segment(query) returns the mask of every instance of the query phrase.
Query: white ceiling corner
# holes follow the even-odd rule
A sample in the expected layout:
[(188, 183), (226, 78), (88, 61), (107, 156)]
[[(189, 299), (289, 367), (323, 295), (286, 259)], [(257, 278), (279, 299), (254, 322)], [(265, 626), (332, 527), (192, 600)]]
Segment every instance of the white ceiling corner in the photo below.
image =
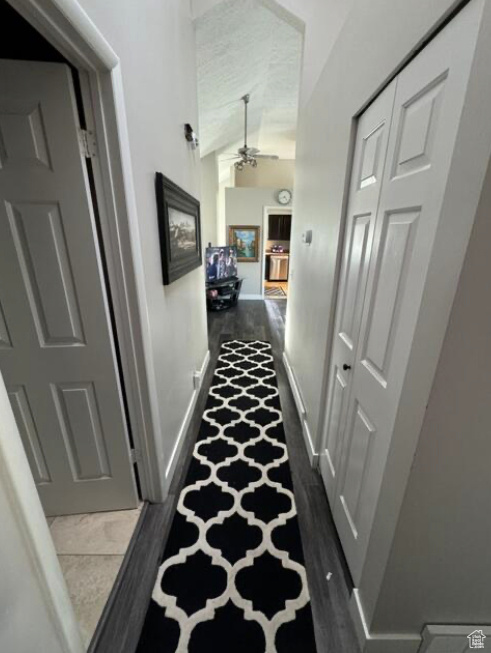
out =
[(201, 157), (211, 153), (233, 152), (243, 143), (243, 105), (240, 97), (250, 92), (249, 117), (249, 144), (260, 148), (262, 153), (278, 155), (289, 160), (295, 156), (295, 140), (303, 40), (302, 24), (282, 9), (275, 10), (276, 3), (272, 0), (193, 0), (192, 7), (195, 18), (197, 53), (200, 145)]

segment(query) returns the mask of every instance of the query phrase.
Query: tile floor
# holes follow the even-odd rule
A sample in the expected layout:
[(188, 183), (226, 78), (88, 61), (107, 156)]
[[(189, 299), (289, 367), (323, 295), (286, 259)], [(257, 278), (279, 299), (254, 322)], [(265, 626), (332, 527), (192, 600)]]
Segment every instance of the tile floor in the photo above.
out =
[(141, 507), (131, 510), (63, 516), (48, 519), (51, 533), (84, 642), (88, 647), (121, 565), (141, 511)]
[[(276, 299), (286, 299), (288, 295), (288, 282), (276, 281), (271, 282), (266, 280), (264, 283), (265, 298), (268, 299), (272, 296)], [(268, 298), (268, 290), (278, 291), (279, 290), (281, 294), (271, 295)], [(282, 289), (284, 294), (282, 294), (280, 289)]]

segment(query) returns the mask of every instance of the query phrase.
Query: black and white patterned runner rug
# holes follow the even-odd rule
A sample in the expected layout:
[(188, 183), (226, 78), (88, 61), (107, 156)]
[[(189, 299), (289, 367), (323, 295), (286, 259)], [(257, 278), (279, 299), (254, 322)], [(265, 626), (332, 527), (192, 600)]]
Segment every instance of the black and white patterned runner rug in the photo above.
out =
[(187, 478), (181, 493), (139, 644), (138, 653), (312, 653), (316, 651), (309, 595), (273, 358), (270, 343), (257, 341), (249, 342), (234, 340), (222, 345)]

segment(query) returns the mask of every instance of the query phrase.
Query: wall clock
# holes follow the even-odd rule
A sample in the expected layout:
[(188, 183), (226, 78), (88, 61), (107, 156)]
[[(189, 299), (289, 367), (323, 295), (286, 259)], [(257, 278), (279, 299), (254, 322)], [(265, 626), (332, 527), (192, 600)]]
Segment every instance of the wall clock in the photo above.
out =
[(278, 202), (283, 205), (286, 205), (290, 203), (292, 198), (292, 192), (287, 189), (283, 189), (278, 191), (277, 198)]

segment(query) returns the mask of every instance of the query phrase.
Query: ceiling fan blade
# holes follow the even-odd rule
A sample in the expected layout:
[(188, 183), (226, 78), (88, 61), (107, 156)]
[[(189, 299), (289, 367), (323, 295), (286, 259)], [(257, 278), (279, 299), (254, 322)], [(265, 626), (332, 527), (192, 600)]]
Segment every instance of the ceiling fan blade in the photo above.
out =
[(261, 158), (263, 159), (278, 160), (280, 156), (276, 155), (260, 154), (256, 154), (255, 153), (254, 158), (258, 159)]
[(235, 156), (236, 157), (232, 157), (224, 159), (220, 159), (220, 162), (224, 162), (236, 160), (239, 160), (243, 157), (239, 157)]

